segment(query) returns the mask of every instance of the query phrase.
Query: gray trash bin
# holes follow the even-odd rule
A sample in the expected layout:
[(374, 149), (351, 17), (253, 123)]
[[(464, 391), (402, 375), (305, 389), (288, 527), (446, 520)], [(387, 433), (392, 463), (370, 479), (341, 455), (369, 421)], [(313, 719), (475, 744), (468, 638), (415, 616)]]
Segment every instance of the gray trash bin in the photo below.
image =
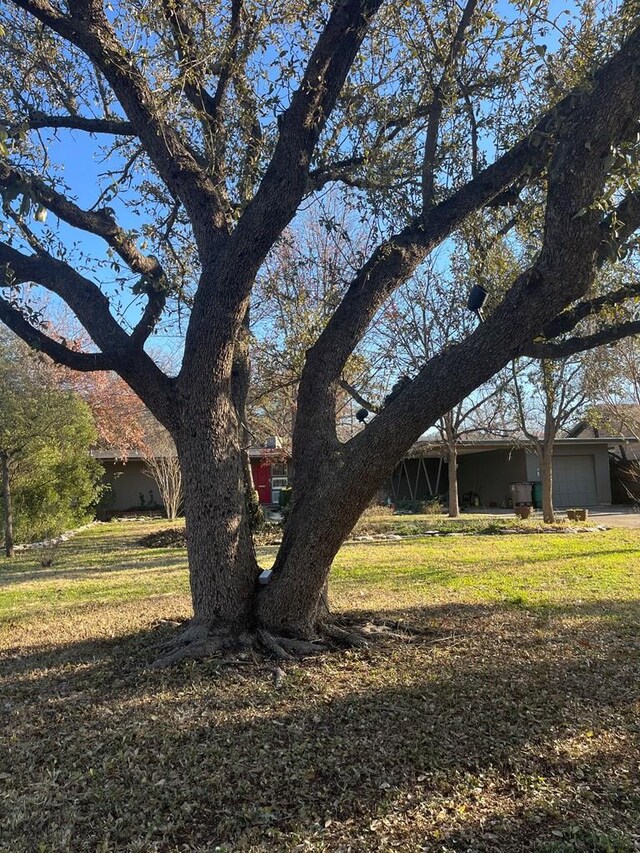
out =
[(509, 484), (512, 501), (514, 507), (523, 506), (531, 507), (533, 503), (532, 496), (532, 484), (529, 482), (515, 482)]

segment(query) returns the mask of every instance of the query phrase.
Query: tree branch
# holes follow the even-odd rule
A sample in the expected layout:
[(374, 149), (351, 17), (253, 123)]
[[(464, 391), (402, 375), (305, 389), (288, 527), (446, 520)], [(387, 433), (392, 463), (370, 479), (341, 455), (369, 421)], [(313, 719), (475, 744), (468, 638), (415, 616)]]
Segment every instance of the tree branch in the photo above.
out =
[(100, 237), (117, 253), (133, 272), (141, 275), (148, 301), (143, 316), (135, 328), (132, 337), (137, 346), (142, 346), (159, 320), (165, 307), (168, 288), (167, 278), (157, 258), (144, 255), (137, 247), (134, 240), (115, 221), (112, 214), (108, 210), (86, 211), (49, 186), (37, 176), (21, 172), (5, 162), (0, 162), (0, 187), (28, 192), (41, 204), (70, 225)]
[(81, 275), (65, 263), (43, 253), (27, 256), (4, 243), (0, 243), (0, 267), (4, 274), (0, 282), (4, 287), (27, 282), (34, 282), (40, 284), (63, 299), (75, 314), (102, 351), (114, 354), (128, 348), (129, 337), (111, 315), (109, 301), (96, 284)]
[(434, 96), (428, 111), (427, 129), (422, 168), (422, 204), (424, 213), (433, 206), (437, 147), (442, 114), (446, 100), (452, 70), (465, 42), (467, 32), (477, 5), (478, 0), (467, 0), (460, 22), (446, 58), (440, 79), (434, 90)]
[(79, 48), (97, 67), (111, 86), (135, 131), (168, 188), (182, 200), (191, 217), (199, 245), (211, 245), (212, 237), (228, 233), (224, 203), (214, 182), (197, 162), (174, 128), (165, 121), (158, 108), (157, 100), (131, 54), (118, 39), (107, 19), (100, 0), (75, 0), (70, 4), (71, 14), (65, 15), (46, 0), (10, 0), (17, 6), (32, 15), (65, 40)]
[(640, 321), (631, 321), (606, 327), (593, 334), (585, 336), (575, 336), (558, 343), (534, 343), (524, 348), (523, 354), (529, 357), (537, 358), (558, 359), (563, 358), (601, 346), (613, 343), (624, 338), (640, 333)]
[[(142, 327), (137, 337), (128, 335), (111, 315), (109, 301), (98, 286), (65, 263), (43, 252), (27, 256), (0, 241), (0, 287), (14, 287), (20, 284), (33, 282), (40, 285), (61, 298), (70, 308), (100, 350), (109, 367), (115, 369), (140, 397), (144, 398), (150, 410), (166, 423), (171, 423), (177, 414), (170, 403), (173, 393), (174, 380), (166, 375), (140, 346), (146, 336)], [(61, 358), (67, 358), (66, 354), (60, 351)], [(32, 345), (33, 337), (26, 342)], [(56, 357), (50, 347), (51, 357)]]
[(367, 400), (348, 382), (344, 379), (340, 379), (339, 384), (343, 389), (348, 392), (353, 399), (360, 405), (372, 413), (376, 413), (379, 411), (379, 407)]
[(21, 312), (10, 304), (7, 300), (0, 296), (0, 320), (33, 349), (44, 353), (57, 363), (82, 372), (114, 370), (115, 364), (112, 360), (102, 353), (94, 353), (78, 352), (70, 349), (37, 329), (29, 323)]
[[(598, 249), (596, 261), (598, 267), (604, 266), (618, 250), (640, 226), (640, 193), (632, 192), (625, 197), (613, 213), (606, 218), (601, 227), (603, 238)], [(546, 339), (550, 340), (573, 330), (580, 321), (631, 298), (640, 297), (640, 281), (621, 288), (593, 299), (583, 301), (564, 311), (545, 328), (543, 334)]]
[[(393, 460), (399, 457), (430, 424), (498, 371), (523, 350), (523, 342), (530, 340), (566, 305), (578, 298), (591, 286), (597, 267), (597, 254), (601, 239), (601, 226), (598, 211), (589, 209), (602, 192), (607, 176), (607, 158), (611, 147), (625, 138), (640, 109), (640, 31), (638, 27), (613, 59), (597, 73), (593, 87), (575, 103), (573, 118), (561, 128), (548, 169), (548, 188), (543, 246), (535, 264), (515, 280), (503, 300), (484, 322), (465, 340), (445, 350), (428, 362), (413, 381), (388, 404), (365, 430), (352, 438), (343, 449), (344, 464), (358, 471), (373, 483), (388, 474)], [(326, 399), (314, 386), (314, 392), (324, 406)], [(576, 218), (576, 212), (585, 206), (589, 212)], [(294, 435), (294, 447), (300, 447), (300, 440)], [(590, 344), (603, 343), (603, 336)], [(640, 322), (632, 327), (640, 332)]]
[(204, 84), (203, 76), (197, 69), (202, 66), (197, 62), (196, 38), (185, 13), (178, 3), (164, 1), (163, 6), (165, 14), (173, 32), (179, 57), (185, 68), (183, 92), (196, 111), (202, 123), (206, 142), (210, 151), (210, 164), (221, 185), (224, 174), (224, 160), (220, 151), (216, 152), (216, 145), (222, 148), (224, 129), (222, 110), (224, 100), (232, 75), (232, 68), (236, 58), (238, 40), (241, 32), (240, 23), (242, 8), (242, 0), (232, 0), (231, 9), (230, 29), (227, 41), (225, 57), (215, 65), (215, 69), (219, 76), (215, 92), (211, 95)]
[(166, 285), (166, 276), (157, 258), (144, 255), (125, 231), (116, 222), (112, 213), (105, 209), (90, 211), (81, 208), (33, 174), (22, 172), (3, 160), (0, 164), (0, 186), (9, 189), (14, 188), (20, 192), (27, 191), (42, 205), (70, 225), (100, 237), (118, 254), (131, 270), (160, 285)]
[[(341, 302), (313, 347), (308, 352), (300, 386), (297, 426), (305, 436), (309, 436), (312, 423), (316, 425), (318, 434), (324, 435), (324, 440), (335, 431), (327, 413), (333, 410), (334, 388), (349, 356), (384, 302), (398, 286), (410, 276), (433, 248), (448, 236), (468, 215), (484, 206), (523, 175), (531, 177), (540, 173), (550, 161), (553, 150), (551, 142), (567, 126), (576, 127), (579, 117), (589, 127), (593, 127), (594, 115), (605, 121), (603, 95), (605, 91), (621, 105), (623, 97), (611, 85), (611, 80), (624, 81), (623, 69), (631, 67), (640, 53), (640, 31), (636, 31), (616, 54), (598, 72), (590, 88), (574, 90), (543, 116), (530, 133), (495, 162), (481, 171), (460, 189), (378, 247), (350, 284)], [(568, 235), (593, 227), (595, 212), (589, 211), (584, 217), (573, 219), (557, 241), (558, 246), (571, 246), (567, 239)], [(513, 325), (513, 317), (528, 316), (527, 301), (515, 309), (509, 322)], [(576, 188), (576, 198), (588, 197), (589, 181)], [(607, 153), (599, 151), (593, 159), (600, 172)], [(562, 276), (572, 273), (558, 259), (557, 266), (563, 268)], [(632, 121), (628, 116), (622, 136), (629, 131)], [(565, 306), (570, 299), (569, 292), (559, 304)], [(581, 287), (576, 279), (574, 292), (580, 293)], [(574, 168), (565, 164), (567, 174)], [(589, 197), (587, 208), (593, 203), (593, 197)], [(598, 230), (599, 246), (603, 233)], [(532, 337), (539, 333), (539, 328), (533, 330)], [(556, 186), (564, 186), (560, 178)]]
[(332, 111), (372, 19), (384, 0), (338, 0), (335, 5), (310, 57), (300, 85), (293, 95), (289, 106), (279, 119), (279, 135), (273, 155), (253, 200), (248, 204), (235, 232), (235, 252), (245, 253), (254, 260), (254, 268), (257, 269), (279, 235), (292, 218), (306, 190), (311, 158), (321, 133)]
[(544, 329), (544, 337), (549, 341), (571, 331), (584, 319), (596, 316), (602, 311), (619, 304), (629, 299), (640, 297), (640, 281), (618, 289), (593, 299), (583, 301), (564, 311)]
[(135, 135), (132, 123), (122, 119), (96, 118), (71, 115), (67, 116), (59, 115), (48, 115), (39, 111), (33, 111), (26, 117), (17, 121), (9, 122), (5, 120), (0, 120), (0, 125), (13, 129), (35, 130), (44, 129), (67, 129), (83, 131), (93, 134), (106, 134), (118, 136), (131, 136)]

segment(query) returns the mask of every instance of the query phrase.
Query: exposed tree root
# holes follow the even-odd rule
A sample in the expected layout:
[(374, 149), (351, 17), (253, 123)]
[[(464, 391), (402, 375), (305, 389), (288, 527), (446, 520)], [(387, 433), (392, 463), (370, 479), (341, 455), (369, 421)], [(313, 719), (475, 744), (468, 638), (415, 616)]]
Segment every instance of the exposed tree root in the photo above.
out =
[(159, 657), (151, 664), (152, 668), (163, 668), (187, 659), (197, 660), (212, 656), (229, 647), (229, 637), (204, 635), (201, 639), (187, 639), (186, 635), (190, 632), (187, 631), (173, 642), (164, 646)]
[(357, 631), (350, 631), (335, 624), (330, 623), (323, 626), (323, 633), (328, 637), (343, 646), (355, 648), (364, 648), (368, 647), (369, 643), (368, 639), (361, 633)]
[[(380, 639), (392, 639), (404, 642), (413, 642), (417, 636), (424, 635), (426, 631), (419, 629), (415, 630), (401, 623), (370, 620), (360, 625), (340, 620), (331, 620), (319, 626), (317, 639), (277, 636), (264, 628), (238, 633), (215, 629), (201, 622), (191, 622), (183, 632), (160, 648), (160, 655), (152, 664), (153, 668), (167, 667), (185, 660), (196, 660), (229, 654), (224, 661), (228, 665), (246, 663), (250, 661), (235, 658), (234, 653), (250, 651), (255, 653), (253, 660), (257, 663), (257, 656), (266, 655), (280, 662), (289, 662), (333, 649), (344, 648), (364, 649)], [(277, 666), (273, 673), (275, 687), (280, 688), (285, 672)]]
[(293, 656), (288, 653), (273, 635), (261, 628), (257, 633), (257, 638), (264, 648), (272, 654), (277, 660), (286, 661), (294, 660)]
[(294, 638), (282, 637), (277, 637), (276, 640), (282, 647), (289, 651), (296, 652), (302, 655), (315, 654), (322, 651), (327, 651), (329, 646), (320, 642), (303, 640)]

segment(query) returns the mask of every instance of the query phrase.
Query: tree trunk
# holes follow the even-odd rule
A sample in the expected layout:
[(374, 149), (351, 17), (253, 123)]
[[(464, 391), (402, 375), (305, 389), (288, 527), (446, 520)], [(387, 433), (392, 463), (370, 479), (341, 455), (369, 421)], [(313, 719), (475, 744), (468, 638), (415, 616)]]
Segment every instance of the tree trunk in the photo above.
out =
[(553, 443), (551, 447), (541, 446), (538, 451), (542, 486), (542, 503), (543, 521), (546, 523), (553, 523), (555, 519), (553, 501), (553, 474), (552, 465)]
[(9, 466), (9, 458), (7, 453), (2, 453), (0, 456), (2, 468), (2, 478), (3, 500), (4, 516), (3, 520), (5, 547), (5, 554), (7, 558), (14, 557), (14, 551), (13, 518), (12, 509)]
[(457, 467), (457, 448), (455, 444), (450, 444), (447, 449), (448, 474), (449, 496), (449, 517), (455, 518), (459, 517), (459, 499), (458, 490)]
[(295, 497), (270, 582), (260, 590), (257, 601), (256, 614), (259, 625), (277, 634), (310, 638), (316, 635), (328, 617), (327, 581), (332, 562), (344, 540), (350, 532), (376, 490), (354, 484), (352, 489), (338, 489), (334, 478), (332, 492), (310, 493)]
[(258, 571), (248, 519), (242, 461), (232, 404), (228, 400), (214, 407), (213, 413), (185, 418), (191, 429), (184, 427), (175, 437), (183, 476), (185, 517), (191, 588), (195, 623), (216, 634), (241, 633), (251, 625), (252, 596), (257, 582)]

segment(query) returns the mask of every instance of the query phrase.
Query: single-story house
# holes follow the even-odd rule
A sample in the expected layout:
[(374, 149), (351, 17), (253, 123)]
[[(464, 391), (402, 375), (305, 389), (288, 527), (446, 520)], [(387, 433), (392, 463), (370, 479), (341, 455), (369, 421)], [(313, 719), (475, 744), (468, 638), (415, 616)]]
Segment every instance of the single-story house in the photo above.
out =
[[(576, 438), (607, 438), (609, 443), (612, 496), (613, 504), (640, 504), (640, 406), (632, 404), (618, 406), (616, 412), (608, 412), (606, 407), (597, 406), (592, 410), (590, 418), (579, 421), (568, 434)], [(620, 436), (631, 431), (634, 433), (625, 438)]]
[[(458, 448), (458, 487), (461, 505), (492, 507), (510, 507), (512, 498), (509, 484), (540, 481), (539, 458), (531, 448), (508, 439), (482, 438), (462, 441)], [(597, 435), (591, 434), (556, 439), (554, 447), (554, 504), (558, 507), (606, 505), (623, 500), (614, 475), (612, 484), (611, 451), (631, 441), (621, 436)], [(424, 437), (416, 443), (396, 467), (391, 479), (383, 489), (381, 495), (394, 503), (403, 500), (428, 500), (436, 495), (443, 496), (448, 492), (447, 452), (444, 443)], [(115, 450), (99, 450), (92, 453), (105, 467), (105, 483), (109, 488), (100, 508), (103, 515), (162, 508), (161, 498), (153, 478), (146, 472), (144, 459), (137, 453), (129, 453), (125, 461)], [(254, 483), (262, 506), (277, 506), (281, 489), (288, 485), (288, 462), (277, 441), (269, 440), (265, 447), (250, 447), (249, 453)]]
[[(489, 507), (509, 507), (511, 499), (510, 484), (520, 482), (540, 482), (540, 472), (537, 454), (527, 447), (506, 438), (464, 440), (458, 447), (458, 486), (461, 504)], [(589, 437), (580, 438), (560, 438), (555, 441), (553, 461), (553, 484), (554, 502), (557, 507), (584, 507), (611, 504), (612, 500), (609, 453), (612, 437)], [(448, 490), (447, 453), (444, 444), (433, 439), (420, 439), (395, 469), (392, 477), (385, 490), (387, 496), (394, 502), (401, 500), (426, 500), (435, 495), (445, 495)]]
[[(129, 451), (124, 459), (122, 453), (114, 449), (92, 451), (92, 455), (103, 465), (105, 472), (103, 483), (107, 488), (99, 507), (99, 515), (108, 516), (124, 512), (147, 511), (162, 508), (162, 500), (157, 486), (152, 476), (147, 472), (144, 458), (139, 452)], [(252, 447), (248, 450), (254, 483), (261, 504), (265, 506), (278, 506), (281, 489), (288, 485), (288, 467), (285, 453), (275, 446)]]

